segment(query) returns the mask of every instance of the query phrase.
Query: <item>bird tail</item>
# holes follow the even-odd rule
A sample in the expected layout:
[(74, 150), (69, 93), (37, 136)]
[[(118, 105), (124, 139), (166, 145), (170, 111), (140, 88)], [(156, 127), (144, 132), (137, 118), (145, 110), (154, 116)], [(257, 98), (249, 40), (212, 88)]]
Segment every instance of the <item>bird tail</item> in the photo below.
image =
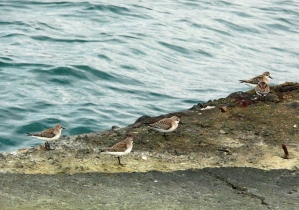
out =
[(241, 84), (242, 83), (248, 83), (248, 80), (239, 80)]

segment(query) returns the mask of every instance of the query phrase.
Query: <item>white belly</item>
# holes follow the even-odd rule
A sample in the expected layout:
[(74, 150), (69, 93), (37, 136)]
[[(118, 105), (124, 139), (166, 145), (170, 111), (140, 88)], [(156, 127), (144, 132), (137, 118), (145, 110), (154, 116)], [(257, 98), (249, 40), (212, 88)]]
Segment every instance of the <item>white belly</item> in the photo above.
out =
[(36, 136), (30, 136), (36, 138), (40, 140), (47, 141), (54, 141), (58, 139), (59, 139), (59, 137), (61, 136), (57, 135), (51, 138), (42, 137)]
[(103, 152), (101, 153), (108, 154), (116, 156), (122, 156), (127, 154), (131, 152), (132, 148), (128, 149), (123, 152), (111, 152), (109, 151)]
[(170, 129), (166, 130), (161, 128), (151, 127), (152, 128), (158, 131), (166, 133), (174, 131), (178, 126), (176, 125), (177, 126), (172, 126)]

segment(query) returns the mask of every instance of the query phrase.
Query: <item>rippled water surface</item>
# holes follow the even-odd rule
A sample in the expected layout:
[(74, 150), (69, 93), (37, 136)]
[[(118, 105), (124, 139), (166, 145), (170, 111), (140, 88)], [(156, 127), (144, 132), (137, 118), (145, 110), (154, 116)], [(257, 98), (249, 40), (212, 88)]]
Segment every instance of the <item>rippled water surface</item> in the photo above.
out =
[(209, 0), (197, 1), (193, 0), (129, 1), (57, 1), (51, 0), (33, 1), (1, 0), (0, 5), (0, 126), (0, 151), (9, 151), (42, 143), (37, 140), (26, 137), (26, 132), (36, 132), (53, 126), (60, 122), (66, 129), (62, 134), (77, 134), (108, 129), (113, 125), (124, 126), (133, 122), (141, 115), (157, 115), (189, 108), (196, 103), (227, 96), (229, 93), (240, 90), (249, 90), (247, 86), (237, 83), (239, 79), (248, 79), (265, 71), (270, 71), (273, 77), (272, 84), (299, 80), (299, 1), (266, 1), (246, 0), (214, 1)]

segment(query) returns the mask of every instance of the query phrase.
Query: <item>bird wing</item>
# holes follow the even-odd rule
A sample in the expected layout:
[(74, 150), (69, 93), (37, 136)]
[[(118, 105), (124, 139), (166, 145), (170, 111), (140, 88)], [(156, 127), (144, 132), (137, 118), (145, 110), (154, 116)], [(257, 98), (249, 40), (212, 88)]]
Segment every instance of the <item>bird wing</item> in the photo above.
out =
[(260, 76), (257, 76), (249, 80), (240, 80), (239, 79), (240, 83), (245, 83), (258, 84), (258, 82), (263, 80), (263, 75), (258, 75)]
[(149, 125), (150, 127), (157, 128), (163, 128), (161, 129), (167, 130), (171, 128), (172, 126), (172, 120), (167, 118), (168, 119), (163, 119), (159, 121)]
[(56, 130), (54, 128), (50, 128), (50, 129), (45, 130), (39, 133), (35, 133), (35, 134), (33, 133), (27, 135), (31, 136), (36, 136), (40, 137), (53, 138), (55, 135), (54, 131)]
[(127, 143), (123, 141), (121, 142), (120, 142), (108, 148), (104, 149), (103, 150), (103, 151), (114, 152), (122, 152), (127, 149)]
[(248, 83), (249, 80), (239, 80), (241, 84), (242, 83)]

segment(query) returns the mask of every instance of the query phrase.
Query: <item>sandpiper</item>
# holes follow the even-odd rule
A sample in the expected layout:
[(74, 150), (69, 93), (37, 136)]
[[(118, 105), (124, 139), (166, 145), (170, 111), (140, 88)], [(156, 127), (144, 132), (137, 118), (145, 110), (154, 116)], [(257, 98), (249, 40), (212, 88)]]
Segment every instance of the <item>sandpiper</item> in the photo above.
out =
[(130, 153), (133, 147), (133, 137), (129, 135), (128, 136), (124, 141), (119, 142), (112, 146), (108, 148), (102, 149), (101, 148), (100, 153), (112, 155), (117, 156), (119, 165), (124, 166), (120, 161), (120, 157), (129, 153)]
[(174, 131), (177, 128), (180, 121), (180, 118), (177, 116), (173, 116), (169, 118), (165, 118), (158, 121), (149, 125), (149, 127), (160, 132), (163, 132), (163, 135), (166, 140), (166, 133)]
[(240, 83), (244, 83), (249, 86), (252, 87), (256, 86), (258, 83), (262, 81), (268, 84), (270, 81), (270, 79), (274, 79), (270, 76), (270, 72), (264, 72), (263, 74), (255, 77), (249, 80), (240, 80), (239, 79)]
[(267, 83), (262, 81), (263, 82), (260, 82), (256, 85), (255, 90), (258, 95), (264, 97), (270, 92), (270, 88)]
[(34, 137), (44, 141), (46, 141), (45, 144), (45, 148), (46, 150), (50, 150), (50, 146), (48, 142), (49, 141), (53, 141), (59, 139), (59, 138), (61, 135), (61, 133), (62, 129), (66, 129), (60, 124), (58, 124), (53, 128), (47, 129), (39, 133), (27, 133), (27, 136)]

